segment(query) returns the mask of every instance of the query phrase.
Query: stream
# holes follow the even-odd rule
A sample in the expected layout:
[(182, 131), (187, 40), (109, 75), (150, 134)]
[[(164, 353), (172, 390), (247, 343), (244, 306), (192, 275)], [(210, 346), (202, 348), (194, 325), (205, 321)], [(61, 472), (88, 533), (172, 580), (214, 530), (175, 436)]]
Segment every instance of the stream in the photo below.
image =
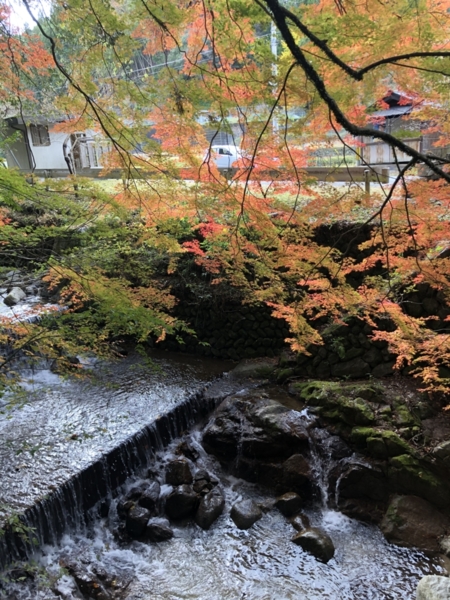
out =
[[(124, 582), (120, 600), (414, 600), (418, 580), (425, 575), (446, 573), (440, 563), (419, 552), (390, 545), (376, 527), (356, 521), (329, 509), (320, 502), (304, 510), (313, 525), (323, 528), (332, 539), (336, 549), (334, 558), (324, 565), (290, 541), (295, 531), (286, 518), (274, 507), (270, 492), (236, 478), (223, 471), (218, 462), (204, 451), (200, 442), (201, 428), (199, 424), (184, 436), (199, 454), (198, 465), (216, 476), (226, 498), (225, 511), (208, 531), (204, 531), (189, 520), (173, 523), (174, 538), (161, 543), (122, 542), (113, 534), (118, 524), (116, 505), (119, 496), (109, 489), (107, 511), (104, 503), (92, 507), (89, 519), (82, 518), (59, 540), (36, 549), (32, 558), (32, 567), (0, 585), (0, 598), (7, 600), (86, 600), (71, 577), (60, 567), (68, 560), (81, 561), (87, 569), (98, 568)], [(0, 504), (3, 520), (28, 507), (119, 444), (218, 377), (231, 366), (223, 362), (163, 354), (153, 356), (153, 365), (149, 365), (134, 354), (112, 366), (94, 365), (98, 381), (64, 381), (46, 369), (30, 374), (26, 385), (27, 402), (3, 413), (0, 423), (0, 469), (2, 485)], [(231, 505), (246, 497), (267, 507), (263, 517), (248, 530), (238, 530), (229, 515)], [(148, 458), (154, 477), (159, 478), (163, 496), (171, 489), (164, 484), (164, 465), (171, 459), (180, 440), (176, 439), (166, 448), (158, 447)], [(146, 474), (141, 468), (120, 487), (123, 494)], [(236, 383), (224, 377), (221, 389), (236, 390)], [(320, 480), (320, 463), (315, 473)], [(117, 596), (97, 597), (115, 600)]]

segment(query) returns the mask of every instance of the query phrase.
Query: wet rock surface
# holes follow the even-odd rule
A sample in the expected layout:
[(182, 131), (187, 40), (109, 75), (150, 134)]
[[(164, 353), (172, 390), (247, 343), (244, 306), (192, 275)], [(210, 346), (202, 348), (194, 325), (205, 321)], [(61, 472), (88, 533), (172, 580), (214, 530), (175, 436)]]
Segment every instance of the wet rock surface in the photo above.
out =
[(175, 460), (171, 461), (167, 464), (166, 469), (165, 480), (167, 484), (176, 486), (186, 484), (191, 484), (193, 480), (191, 469), (189, 463), (186, 459), (180, 458)]
[(169, 518), (177, 520), (192, 516), (195, 512), (199, 502), (199, 496), (194, 491), (192, 487), (186, 484), (177, 487), (167, 496), (165, 504), (165, 511)]
[(159, 542), (168, 540), (172, 538), (174, 534), (169, 522), (167, 519), (155, 517), (156, 518), (149, 519), (147, 523), (145, 533), (145, 537), (151, 542)]
[(230, 515), (232, 519), (238, 528), (244, 530), (248, 529), (263, 516), (261, 510), (256, 503), (248, 499), (239, 502), (234, 505), (231, 510)]
[(414, 496), (397, 496), (392, 499), (381, 523), (381, 529), (387, 540), (398, 545), (409, 547), (418, 547), (429, 553), (438, 553), (442, 551), (440, 541), (444, 536), (450, 534), (450, 519), (424, 499)]
[(126, 523), (125, 527), (127, 532), (130, 537), (134, 539), (138, 539), (143, 536), (148, 522), (150, 517), (150, 511), (140, 506), (133, 504), (127, 514), (126, 519)]
[(275, 505), (282, 514), (287, 517), (291, 517), (299, 512), (303, 505), (303, 500), (299, 495), (294, 492), (289, 492), (281, 496), (276, 499), (276, 503)]
[(326, 563), (334, 557), (335, 550), (334, 545), (330, 537), (324, 532), (317, 528), (311, 527), (302, 530), (291, 539), (296, 544), (302, 547), (303, 550), (310, 553), (322, 562)]
[[(205, 450), (214, 455), (235, 475), (267, 487), (275, 494), (297, 493), (307, 505), (315, 498), (326, 497), (326, 502), (354, 518), (380, 524), (387, 510), (392, 495), (416, 496), (429, 504), (430, 531), (434, 537), (433, 544), (418, 535), (415, 544), (425, 550), (438, 545), (438, 532), (431, 526), (441, 513), (449, 514), (450, 498), (450, 473), (444, 459), (448, 451), (445, 441), (439, 440), (432, 457), (421, 446), (426, 438), (417, 413), (429, 415), (435, 410), (426, 404), (423, 396), (413, 394), (405, 400), (396, 393), (395, 386), (390, 388), (373, 381), (349, 382), (309, 382), (291, 383), (290, 392), (310, 409), (305, 413), (300, 403), (296, 411), (270, 397), (264, 390), (229, 398), (220, 406), (204, 430), (202, 441)], [(321, 465), (320, 477), (317, 471), (318, 461)]]
[(305, 514), (301, 513), (300, 513), (291, 518), (290, 521), (295, 530), (299, 531), (299, 532), (310, 527), (311, 526), (309, 518)]
[(225, 504), (225, 498), (223, 493), (218, 487), (209, 492), (201, 499), (194, 519), (197, 525), (205, 530), (209, 529), (214, 522), (223, 512)]
[(26, 297), (26, 293), (19, 287), (13, 287), (5, 297), (3, 301), (6, 305), (10, 307), (14, 306), (20, 302), (20, 301)]
[(144, 488), (138, 499), (138, 504), (142, 507), (148, 510), (152, 513), (156, 512), (158, 502), (160, 495), (161, 486), (156, 480)]
[(109, 572), (100, 564), (92, 562), (85, 558), (79, 558), (77, 559), (66, 559), (61, 561), (61, 565), (74, 579), (79, 590), (84, 597), (94, 600), (121, 600), (126, 597), (126, 593), (131, 581), (129, 576)]
[(298, 411), (290, 410), (278, 402), (266, 396), (264, 392), (255, 391), (242, 396), (231, 397), (222, 404), (211, 419), (203, 432), (202, 443), (206, 451), (212, 454), (229, 467), (234, 474), (245, 479), (268, 486), (279, 493), (294, 491), (310, 497), (313, 477), (308, 460), (305, 456), (309, 443), (306, 421)]
[[(302, 534), (295, 542), (324, 564), (331, 559), (334, 536), (333, 529), (311, 526), (306, 515), (299, 514), (287, 519), (299, 509), (309, 511), (315, 500), (326, 500), (328, 506), (344, 507), (347, 513), (367, 520), (378, 509), (376, 521), (380, 521), (394, 489), (392, 470), (410, 469), (415, 473), (411, 479), (424, 473), (439, 479), (439, 471), (427, 462), (426, 471), (420, 450), (401, 431), (418, 426), (412, 410), (401, 411), (398, 407), (373, 396), (371, 391), (359, 386), (358, 397), (369, 403), (376, 420), (368, 426), (356, 424), (354, 413), (344, 410), (339, 418), (314, 415), (315, 406), (306, 413), (295, 398), (276, 400), (269, 389), (240, 394), (226, 401), (240, 404), (237, 409), (228, 407), (224, 413), (220, 407), (204, 430), (215, 433), (206, 442), (203, 435), (203, 446), (219, 458), (227, 475), (245, 472), (249, 481), (264, 484), (267, 496), (262, 502), (251, 499), (235, 501), (240, 484), (231, 475), (227, 485), (233, 487), (231, 498), (223, 493), (224, 485), (211, 468), (212, 457), (206, 455), (199, 443), (187, 439), (179, 442), (168, 460), (165, 456), (157, 466), (149, 469), (148, 479), (134, 485), (112, 504), (117, 508), (116, 539), (124, 548), (133, 548), (133, 539), (146, 543), (162, 543), (158, 549), (180, 543), (184, 528), (194, 527), (205, 539), (230, 518), (218, 518), (224, 513), (240, 511), (245, 529), (256, 513), (261, 522), (254, 530), (259, 531), (265, 520), (277, 515), (290, 529), (291, 525)], [(287, 510), (284, 520), (274, 508), (278, 495), (302, 499), (298, 509)], [(185, 514), (182, 500), (180, 510), (164, 512), (176, 494), (188, 499), (189, 510)], [(216, 429), (219, 442), (232, 440), (236, 446), (230, 458), (221, 452), (222, 446), (215, 441)], [(392, 435), (378, 425), (387, 413), (396, 425)], [(89, 567), (89, 575), (103, 593), (112, 593)], [(228, 440), (219, 429), (222, 423), (232, 434)], [(173, 484), (168, 483), (167, 474), (172, 468), (174, 473)], [(286, 543), (290, 544), (291, 531), (286, 533)], [(252, 504), (251, 509), (239, 506), (247, 502)], [(268, 452), (272, 442), (275, 449), (273, 455)], [(248, 536), (251, 532), (243, 534), (235, 531), (235, 536)], [(287, 448), (280, 450), (281, 439)], [(188, 479), (189, 483), (175, 483)], [(431, 505), (431, 514), (437, 509)], [(251, 519), (244, 520), (253, 512)], [(210, 530), (207, 534), (199, 529)], [(437, 483), (434, 492), (440, 489)]]

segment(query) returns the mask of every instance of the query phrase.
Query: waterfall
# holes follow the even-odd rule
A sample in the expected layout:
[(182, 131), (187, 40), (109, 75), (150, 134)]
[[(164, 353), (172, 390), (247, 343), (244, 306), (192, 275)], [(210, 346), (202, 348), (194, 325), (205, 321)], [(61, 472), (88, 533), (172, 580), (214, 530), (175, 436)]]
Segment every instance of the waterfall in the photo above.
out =
[(122, 485), (129, 476), (145, 469), (155, 459), (155, 454), (163, 449), (173, 440), (209, 414), (226, 395), (228, 390), (221, 395), (211, 395), (206, 387), (164, 414), (75, 475), (45, 497), (41, 499), (19, 516), (9, 520), (4, 534), (0, 539), (0, 568), (4, 568), (13, 561), (27, 559), (40, 545), (57, 543), (63, 533), (69, 530), (81, 530), (87, 523), (88, 511), (101, 500), (111, 498), (118, 487)]

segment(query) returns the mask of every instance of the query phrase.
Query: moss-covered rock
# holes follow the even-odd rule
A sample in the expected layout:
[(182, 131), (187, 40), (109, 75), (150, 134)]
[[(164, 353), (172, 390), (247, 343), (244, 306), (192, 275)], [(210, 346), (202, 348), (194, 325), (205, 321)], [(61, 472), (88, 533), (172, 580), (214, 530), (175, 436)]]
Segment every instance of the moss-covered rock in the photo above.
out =
[(417, 547), (427, 552), (436, 553), (441, 551), (439, 541), (445, 534), (450, 524), (450, 519), (425, 500), (416, 496), (396, 496), (392, 499), (381, 524), (381, 529), (388, 541), (405, 547)]
[(354, 444), (360, 448), (367, 448), (367, 438), (375, 438), (379, 437), (379, 431), (371, 427), (354, 427), (351, 432), (350, 437), (350, 442)]
[(297, 395), (308, 404), (315, 406), (323, 406), (332, 399), (342, 397), (350, 399), (353, 398), (361, 398), (364, 400), (379, 403), (385, 403), (383, 386), (375, 382), (361, 382), (357, 383), (347, 382), (334, 382), (313, 380), (306, 382), (299, 382), (292, 384), (290, 389), (293, 394)]
[(350, 426), (357, 425), (367, 425), (373, 423), (375, 420), (375, 415), (373, 410), (368, 403), (368, 402), (361, 398), (347, 399), (340, 397), (339, 399), (340, 419)]
[(359, 447), (359, 449), (367, 452), (370, 456), (380, 459), (402, 455), (415, 455), (414, 449), (396, 433), (390, 430), (386, 430), (367, 427), (354, 427), (350, 435), (350, 441)]
[(368, 452), (372, 457), (381, 459), (406, 454), (413, 454), (413, 449), (398, 435), (394, 432), (389, 430), (375, 432), (376, 434), (366, 439), (367, 449)]
[(401, 398), (396, 398), (393, 403), (394, 407), (394, 419), (396, 423), (400, 427), (407, 427), (420, 426), (420, 419), (416, 416), (412, 414)]
[(276, 379), (277, 383), (283, 383), (289, 379), (289, 378), (294, 376), (296, 372), (294, 368), (290, 367), (286, 367), (286, 368), (279, 369), (274, 372), (274, 375)]
[(403, 454), (391, 458), (388, 473), (389, 478), (391, 485), (401, 493), (412, 494), (426, 499), (433, 504), (439, 507), (448, 508), (450, 501), (450, 489), (448, 483), (435, 474), (424, 461), (418, 459), (408, 454)]
[(368, 400), (374, 398), (379, 398), (379, 391), (375, 385), (369, 384), (355, 384), (331, 382), (313, 381), (309, 382), (292, 384), (291, 390), (310, 406), (321, 407), (320, 416), (335, 421), (340, 421), (349, 426), (360, 425), (367, 425), (375, 422), (375, 413), (374, 408)]

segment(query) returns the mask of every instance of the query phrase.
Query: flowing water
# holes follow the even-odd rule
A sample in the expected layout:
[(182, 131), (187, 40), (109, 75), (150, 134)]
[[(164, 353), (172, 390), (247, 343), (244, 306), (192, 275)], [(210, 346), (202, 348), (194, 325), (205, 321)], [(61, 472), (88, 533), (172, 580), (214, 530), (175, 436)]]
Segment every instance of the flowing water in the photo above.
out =
[[(59, 542), (45, 545), (34, 553), (32, 578), (28, 573), (0, 589), (0, 596), (9, 600), (77, 600), (82, 598), (71, 577), (62, 572), (60, 565), (69, 559), (80, 560), (90, 570), (95, 565), (127, 583), (124, 600), (414, 600), (417, 582), (424, 575), (444, 572), (441, 566), (421, 553), (388, 544), (376, 527), (355, 521), (318, 504), (306, 511), (312, 525), (321, 527), (331, 536), (336, 548), (335, 557), (324, 565), (290, 541), (296, 531), (276, 509), (268, 509), (260, 521), (247, 531), (238, 530), (229, 516), (231, 505), (244, 498), (251, 498), (268, 506), (273, 499), (269, 493), (223, 472), (219, 464), (202, 450), (199, 431), (192, 431), (190, 441), (200, 454), (201, 465), (217, 475), (226, 498), (225, 512), (207, 532), (188, 521), (174, 525), (174, 536), (171, 540), (155, 544), (119, 542), (113, 534), (118, 521), (115, 506), (118, 497), (112, 493), (114, 485), (106, 485), (110, 511), (106, 514), (104, 504), (95, 506), (87, 522), (81, 514)], [(23, 408), (13, 410), (10, 419), (4, 418), (0, 425), (2, 438), (0, 464), (2, 482), (1, 505), (18, 509), (27, 506), (108, 452), (152, 421), (198, 391), (224, 368), (224, 364), (190, 359), (175, 363), (165, 358), (155, 359), (160, 371), (148, 370), (133, 356), (100, 374), (98, 384), (63, 382), (46, 372), (39, 379), (50, 383), (48, 390), (40, 382), (28, 383), (37, 392)], [(66, 485), (65, 498), (48, 515), (45, 501), (39, 514), (47, 524), (57, 519), (68, 504), (80, 505), (78, 487)], [(176, 442), (166, 450), (154, 435), (152, 443), (157, 447), (147, 457), (156, 473), (162, 474)], [(142, 471), (124, 484), (123, 492), (142, 477)], [(130, 452), (128, 445), (122, 445), (116, 457)], [(321, 480), (320, 457), (317, 452), (317, 478)], [(41, 541), (46, 539), (45, 531), (40, 531)]]
[(150, 363), (133, 354), (113, 365), (92, 364), (90, 368), (95, 375), (93, 380), (64, 380), (44, 365), (24, 373), (24, 395), (19, 397), (19, 405), (8, 408), (9, 398), (3, 399), (3, 410), (0, 416), (0, 479), (2, 483), (0, 498), (0, 521), (16, 511), (25, 509), (54, 490), (90, 464), (102, 458), (108, 452), (187, 399), (193, 397), (209, 383), (231, 367), (231, 363), (184, 356), (172, 356), (164, 353), (152, 355)]
[(98, 519), (90, 530), (79, 534), (65, 535), (58, 546), (46, 546), (36, 558), (40, 566), (46, 569), (47, 577), (59, 578), (51, 592), (46, 581), (41, 586), (17, 584), (11, 589), (14, 600), (51, 600), (61, 597), (65, 600), (80, 599), (73, 581), (67, 576), (61, 577), (59, 562), (68, 558), (81, 557), (86, 564), (99, 565), (109, 573), (130, 581), (123, 599), (128, 600), (357, 600), (413, 600), (419, 579), (427, 574), (444, 572), (439, 566), (419, 552), (400, 548), (387, 543), (377, 528), (348, 518), (337, 512), (317, 508), (306, 511), (312, 525), (321, 527), (331, 536), (336, 548), (335, 557), (327, 564), (323, 564), (290, 541), (295, 532), (289, 522), (275, 509), (269, 510), (249, 531), (238, 530), (229, 516), (229, 509), (238, 500), (249, 498), (266, 503), (271, 497), (256, 487), (223, 473), (212, 458), (202, 455), (203, 464), (218, 476), (226, 495), (226, 507), (224, 513), (209, 531), (203, 531), (190, 521), (174, 526), (174, 539), (157, 544), (147, 544), (134, 541), (129, 544), (118, 543), (112, 532), (118, 521), (113, 500), (108, 517)]

